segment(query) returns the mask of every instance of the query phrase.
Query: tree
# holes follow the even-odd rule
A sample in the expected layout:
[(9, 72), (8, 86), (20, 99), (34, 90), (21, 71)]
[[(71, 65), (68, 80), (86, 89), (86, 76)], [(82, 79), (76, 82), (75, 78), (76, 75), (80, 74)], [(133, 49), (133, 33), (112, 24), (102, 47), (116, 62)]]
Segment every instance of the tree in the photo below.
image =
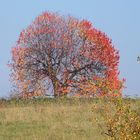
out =
[[(118, 77), (119, 73), (118, 72), (119, 55), (117, 50), (113, 46), (110, 39), (106, 35), (100, 31), (94, 28), (91, 23), (85, 20), (79, 20), (75, 18), (71, 17), (67, 17), (61, 16), (55, 13), (44, 12), (40, 15), (24, 30), (20, 34), (16, 46), (12, 48), (12, 60), (10, 64), (11, 70), (11, 76), (17, 92), (21, 97), (32, 96), (45, 95), (52, 92), (55, 97), (69, 94), (76, 95), (98, 95), (107, 94), (110, 92), (106, 89), (111, 89), (111, 94), (114, 94), (116, 90), (120, 95), (121, 83)], [(88, 87), (83, 87), (87, 85)]]
[(140, 56), (137, 57), (137, 62), (140, 63)]

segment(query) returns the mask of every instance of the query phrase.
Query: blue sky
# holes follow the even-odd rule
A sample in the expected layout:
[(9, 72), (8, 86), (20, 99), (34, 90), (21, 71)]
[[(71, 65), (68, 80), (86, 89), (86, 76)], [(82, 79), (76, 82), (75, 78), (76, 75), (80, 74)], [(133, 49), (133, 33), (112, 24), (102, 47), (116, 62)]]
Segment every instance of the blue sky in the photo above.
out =
[(33, 19), (44, 11), (57, 12), (64, 15), (68, 15), (69, 14), (75, 17), (82, 19), (86, 19), (92, 22), (94, 27), (95, 27), (106, 33), (112, 40), (115, 47), (117, 49), (120, 51), (120, 65), (119, 63), (120, 77), (122, 78), (126, 78), (126, 84), (127, 88), (124, 90), (124, 94), (130, 95), (132, 96), (136, 94), (140, 96), (140, 64), (138, 64), (136, 60), (138, 55), (140, 54), (140, 0), (80, 0), (23, 0), (0, 0), (0, 97), (6, 96), (9, 94), (11, 82), (10, 84), (9, 79), (9, 71), (6, 65), (10, 59), (10, 49), (14, 46), (19, 34), (22, 29), (27, 27), (31, 23)]

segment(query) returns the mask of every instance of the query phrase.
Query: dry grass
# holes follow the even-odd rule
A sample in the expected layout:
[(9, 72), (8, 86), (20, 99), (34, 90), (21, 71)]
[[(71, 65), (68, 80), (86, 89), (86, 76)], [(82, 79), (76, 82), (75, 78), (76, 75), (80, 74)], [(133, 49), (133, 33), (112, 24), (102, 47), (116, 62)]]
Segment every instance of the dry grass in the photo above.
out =
[[(100, 130), (96, 124), (93, 119), (97, 116), (99, 118), (100, 118), (99, 114), (96, 113), (92, 111), (92, 107), (95, 102), (100, 103), (99, 100), (93, 99), (67, 99), (63, 98), (65, 99), (39, 99), (23, 101), (17, 100), (10, 100), (8, 101), (0, 100), (0, 140), (104, 140), (105, 138), (101, 135)], [(130, 100), (132, 103), (134, 107), (140, 105), (140, 100), (136, 101), (134, 100)]]
[(1, 104), (0, 113), (0, 140), (95, 140), (102, 140), (103, 138), (100, 134), (97, 126), (94, 126), (93, 121), (93, 115), (95, 115), (91, 110), (92, 105), (92, 101), (87, 101), (76, 99), (71, 99), (71, 101), (66, 99), (59, 99), (56, 101), (41, 100), (39, 101), (11, 101), (7, 103), (3, 103)]

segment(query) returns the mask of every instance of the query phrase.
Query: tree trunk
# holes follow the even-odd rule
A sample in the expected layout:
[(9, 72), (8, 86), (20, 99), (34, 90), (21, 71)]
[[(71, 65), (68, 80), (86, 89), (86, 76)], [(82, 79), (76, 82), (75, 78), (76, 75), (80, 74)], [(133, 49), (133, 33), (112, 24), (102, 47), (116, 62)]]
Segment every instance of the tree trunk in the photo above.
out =
[(52, 79), (53, 88), (54, 94), (54, 96), (55, 98), (59, 96), (58, 87), (58, 83), (56, 79)]

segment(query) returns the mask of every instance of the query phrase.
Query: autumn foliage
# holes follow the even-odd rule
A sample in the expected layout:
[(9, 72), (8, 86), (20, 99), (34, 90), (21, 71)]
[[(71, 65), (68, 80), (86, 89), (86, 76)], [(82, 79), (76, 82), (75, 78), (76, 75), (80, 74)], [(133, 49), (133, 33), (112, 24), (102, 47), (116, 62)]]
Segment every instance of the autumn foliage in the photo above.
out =
[[(135, 104), (138, 99), (120, 98), (114, 98), (110, 97), (112, 98), (104, 98), (100, 99), (99, 103), (96, 102), (92, 108), (93, 112), (100, 115), (100, 117), (94, 117), (94, 125), (97, 124), (103, 136), (107, 136), (106, 139), (109, 140), (139, 140), (140, 138), (140, 116), (139, 112), (140, 110), (139, 106)], [(137, 106), (134, 106), (135, 105)]]
[(15, 93), (22, 97), (43, 96), (41, 95), (51, 94), (55, 96), (53, 97), (68, 95), (66, 94), (77, 96), (93, 96), (110, 95), (117, 96), (121, 94), (122, 83), (118, 77), (119, 73), (118, 69), (119, 57), (118, 51), (113, 46), (110, 39), (102, 32), (94, 28), (90, 22), (86, 20), (81, 20), (71, 17), (66, 17), (53, 13), (45, 12), (40, 15), (25, 29), (20, 33), (18, 40), (16, 44), (12, 49), (12, 60), (10, 64), (11, 70), (11, 77), (14, 84)]

